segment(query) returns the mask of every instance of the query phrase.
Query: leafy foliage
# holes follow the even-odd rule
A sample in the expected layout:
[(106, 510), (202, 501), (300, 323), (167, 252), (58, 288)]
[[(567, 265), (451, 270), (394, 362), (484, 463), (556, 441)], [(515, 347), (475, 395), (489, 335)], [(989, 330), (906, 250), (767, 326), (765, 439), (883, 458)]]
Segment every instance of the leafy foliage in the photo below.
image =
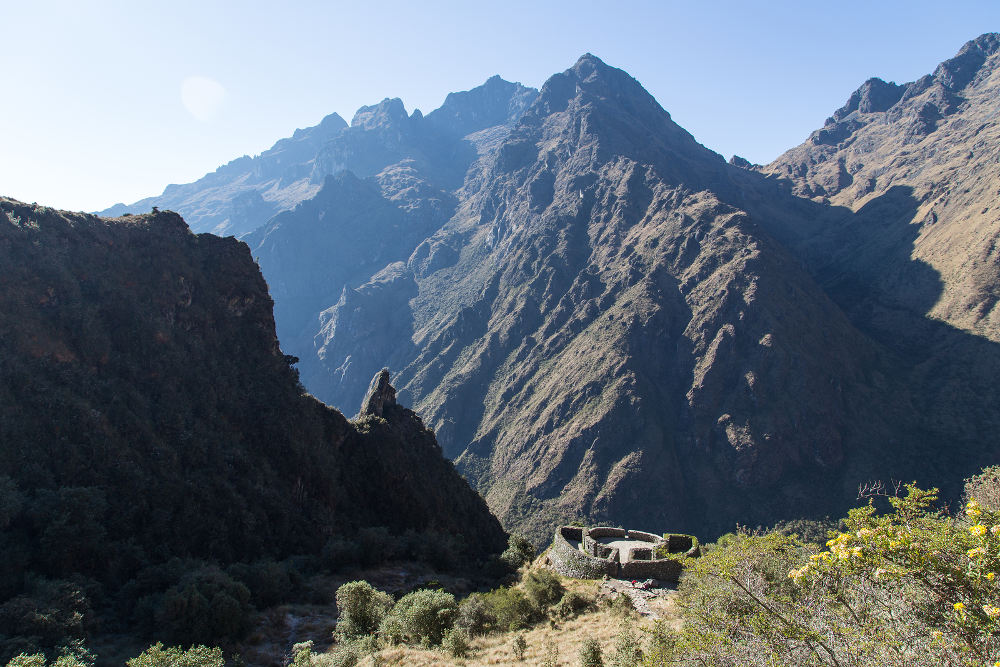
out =
[(523, 661), (527, 647), (527, 642), (523, 633), (521, 632), (516, 632), (511, 644), (512, 649), (512, 653), (516, 661)]
[(524, 537), (519, 535), (511, 535), (509, 538), (508, 547), (501, 555), (500, 559), (511, 571), (515, 571), (522, 565), (530, 561), (535, 555), (536, 551), (534, 545)]
[(532, 605), (539, 613), (544, 615), (550, 607), (558, 603), (562, 598), (565, 592), (565, 588), (562, 584), (559, 576), (547, 569), (529, 571), (523, 579), (523, 584), (526, 596)]
[(465, 631), (459, 628), (453, 628), (445, 631), (442, 642), (442, 645), (445, 649), (452, 657), (461, 659), (467, 657), (470, 650), (469, 636)]
[(225, 663), (222, 652), (219, 648), (210, 648), (203, 646), (195, 646), (187, 650), (176, 647), (164, 648), (163, 644), (158, 642), (145, 651), (139, 656), (126, 662), (127, 667), (224, 667)]
[(874, 501), (850, 511), (841, 531), (834, 531), (824, 549), (779, 532), (756, 534), (742, 531), (689, 566), (689, 574), (682, 584), (680, 604), (685, 611), (685, 623), (679, 634), (669, 637), (660, 629), (647, 654), (646, 665), (681, 661), (696, 664), (796, 665), (800, 664), (853, 665), (927, 664), (980, 665), (1000, 660), (1000, 589), (996, 580), (1000, 569), (1000, 514), (972, 499), (962, 515), (953, 517), (936, 508), (937, 492), (907, 485), (905, 495), (888, 497), (890, 511), (878, 512)]
[(393, 606), (393, 598), (388, 594), (375, 589), (366, 581), (355, 581), (341, 585), (336, 592), (336, 602), (339, 615), (336, 631), (337, 639), (348, 639), (360, 637), (374, 633), (379, 627), (385, 617)]
[(583, 643), (579, 652), (579, 663), (581, 667), (604, 667), (602, 651), (599, 642), (593, 638), (588, 638)]
[(444, 591), (423, 589), (405, 595), (397, 602), (383, 620), (379, 629), (380, 635), (388, 641), (395, 643), (418, 643), (431, 646), (440, 644), (446, 630), (452, 626), (457, 610), (457, 605), (453, 595)]
[(498, 626), (498, 618), (486, 594), (480, 593), (473, 593), (460, 602), (455, 621), (455, 627), (462, 629), (471, 636), (485, 635)]

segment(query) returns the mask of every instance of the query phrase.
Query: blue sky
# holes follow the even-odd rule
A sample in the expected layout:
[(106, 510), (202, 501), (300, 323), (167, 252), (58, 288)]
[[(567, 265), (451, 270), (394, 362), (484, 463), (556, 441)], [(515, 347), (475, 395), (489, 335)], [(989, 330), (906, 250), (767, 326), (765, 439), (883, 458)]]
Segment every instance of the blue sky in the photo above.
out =
[(189, 182), (233, 158), (262, 151), (275, 141), (336, 111), (349, 121), (356, 108), (389, 97), (401, 97), (408, 108), (427, 112), (439, 106), (448, 92), (475, 87), (494, 74), (535, 87), (588, 51), (629, 72), (700, 142), (728, 157), (734, 153), (764, 163), (806, 138), (871, 75), (902, 83), (920, 77), (980, 33), (1000, 30), (1000, 2), (989, 0), (942, 2), (875, 0), (831, 3), (774, 1), (546, 2), (282, 2), (193, 2), (0, 0), (0, 64), (6, 95), (0, 106), (0, 194), (67, 209), (94, 210), (160, 193), (167, 184)]

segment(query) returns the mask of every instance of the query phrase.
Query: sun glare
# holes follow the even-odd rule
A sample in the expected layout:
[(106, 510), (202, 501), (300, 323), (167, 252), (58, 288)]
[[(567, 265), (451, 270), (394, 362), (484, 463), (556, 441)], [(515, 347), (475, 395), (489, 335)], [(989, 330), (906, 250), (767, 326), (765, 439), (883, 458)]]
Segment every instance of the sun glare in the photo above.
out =
[(185, 78), (181, 85), (181, 99), (184, 106), (194, 117), (201, 121), (206, 122), (213, 120), (216, 116), (224, 101), (226, 94), (225, 88), (218, 82), (213, 79), (201, 76), (192, 76)]

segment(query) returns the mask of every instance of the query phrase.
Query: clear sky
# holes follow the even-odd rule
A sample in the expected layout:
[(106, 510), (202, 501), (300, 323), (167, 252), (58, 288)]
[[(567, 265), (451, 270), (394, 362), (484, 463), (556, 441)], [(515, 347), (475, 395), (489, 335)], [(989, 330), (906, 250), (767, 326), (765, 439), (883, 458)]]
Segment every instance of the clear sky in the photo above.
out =
[(871, 75), (901, 83), (917, 79), (980, 33), (1000, 30), (1000, 0), (844, 0), (834, 3), (809, 0), (574, 1), (492, 2), (427, 0), (399, 2), (157, 0), (0, 0), (0, 64), (4, 93), (0, 108), (0, 194), (62, 208), (90, 211), (160, 193), (167, 184), (190, 182), (233, 158), (262, 151), (279, 139), (336, 111), (349, 122), (357, 107), (400, 96), (408, 109), (434, 110), (449, 92), (475, 87), (494, 74), (535, 87), (588, 51), (633, 75), (702, 143), (728, 157), (735, 153), (762, 164), (803, 140)]

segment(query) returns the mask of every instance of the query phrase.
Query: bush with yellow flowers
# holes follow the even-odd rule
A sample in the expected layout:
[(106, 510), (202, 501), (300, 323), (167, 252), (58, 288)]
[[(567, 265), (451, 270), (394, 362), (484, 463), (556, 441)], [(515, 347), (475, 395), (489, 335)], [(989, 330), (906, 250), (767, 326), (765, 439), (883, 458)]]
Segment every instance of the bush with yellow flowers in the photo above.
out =
[(1000, 512), (972, 497), (954, 517), (937, 508), (937, 491), (907, 485), (904, 494), (887, 498), (891, 507), (879, 512), (873, 502), (850, 511), (838, 531), (832, 531), (824, 548), (777, 532), (757, 533), (742, 531), (689, 565), (678, 600), (684, 615), (683, 628), (660, 645), (670, 650), (648, 651), (646, 664), (779, 665), (937, 665), (1000, 666)]

